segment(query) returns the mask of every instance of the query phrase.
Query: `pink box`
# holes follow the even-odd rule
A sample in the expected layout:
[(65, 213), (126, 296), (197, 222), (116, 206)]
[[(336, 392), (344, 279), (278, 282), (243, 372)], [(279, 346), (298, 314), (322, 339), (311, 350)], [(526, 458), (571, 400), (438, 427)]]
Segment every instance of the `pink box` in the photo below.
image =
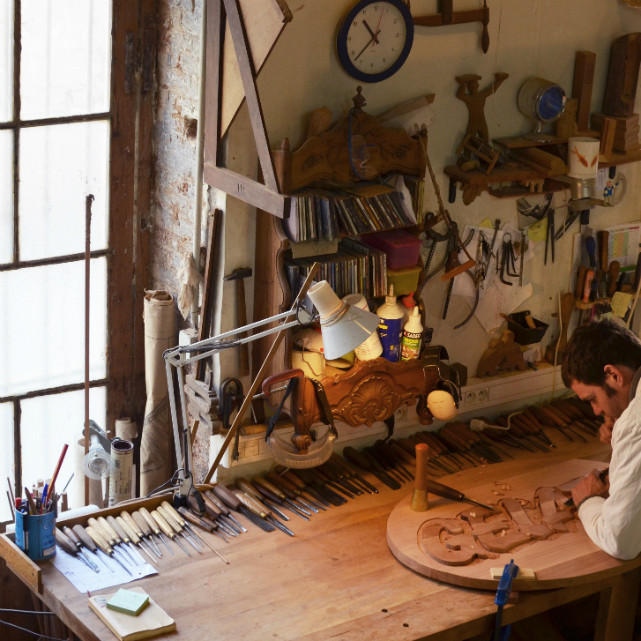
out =
[(420, 251), (421, 241), (419, 238), (404, 230), (391, 230), (389, 231), (381, 232), (363, 235), (361, 237), (362, 241), (371, 246), (384, 251), (387, 257), (387, 268), (393, 270), (403, 269), (416, 266), (418, 261)]

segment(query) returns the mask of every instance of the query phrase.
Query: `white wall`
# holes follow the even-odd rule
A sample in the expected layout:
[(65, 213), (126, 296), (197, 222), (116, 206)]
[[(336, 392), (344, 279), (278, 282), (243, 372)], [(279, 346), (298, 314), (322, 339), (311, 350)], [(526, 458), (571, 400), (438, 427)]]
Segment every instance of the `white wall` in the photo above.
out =
[[(583, 49), (597, 53), (591, 111), (600, 111), (608, 66), (610, 45), (617, 36), (641, 30), (641, 11), (628, 7), (619, 0), (490, 0), (489, 51), (483, 55), (480, 46), (480, 23), (433, 28), (417, 27), (410, 57), (396, 75), (378, 84), (363, 84), (367, 112), (378, 114), (405, 100), (427, 93), (436, 94), (432, 107), (437, 120), (429, 129), (429, 153), (443, 197), (447, 202), (448, 180), (442, 169), (455, 161), (455, 150), (467, 126), (467, 107), (455, 97), (457, 75), (475, 73), (481, 76), (481, 89), (491, 82), (496, 71), (510, 74), (496, 94), (487, 99), (485, 114), (491, 137), (518, 135), (530, 130), (532, 125), (516, 108), (516, 97), (521, 84), (530, 76), (540, 76), (558, 83), (571, 94), (575, 53)], [(339, 66), (334, 43), (337, 22), (352, 3), (345, 0), (288, 3), (294, 16), (275, 47), (259, 78), (259, 90), (272, 148), (277, 148), (286, 136), (295, 148), (302, 140), (310, 111), (326, 105), (338, 119), (352, 106), (351, 99), (359, 83), (347, 75)], [(435, 328), (433, 343), (446, 345), (451, 360), (464, 363), (472, 375), (491, 338), (475, 319), (454, 333), (449, 327), (466, 315), (468, 307), (459, 298), (452, 301), (447, 321), (440, 321), (446, 286), (437, 277), (424, 291), (429, 324)], [(552, 325), (545, 336), (546, 343), (554, 338), (557, 295), (569, 290), (571, 240), (569, 234), (556, 245), (556, 263), (543, 266), (543, 242), (535, 248), (536, 256), (525, 265), (525, 280), (533, 283), (535, 294), (520, 307), (531, 310), (534, 316)], [(227, 203), (226, 271), (253, 260), (253, 212), (231, 199)], [(463, 205), (460, 191), (455, 204), (445, 205), (460, 228), (490, 218), (517, 225), (516, 199), (498, 199), (484, 193), (468, 206)], [(641, 168), (638, 162), (620, 168), (629, 185), (624, 201), (615, 208), (596, 207), (590, 215), (594, 230), (640, 219), (639, 202)], [(229, 158), (246, 166), (252, 166), (254, 153), (251, 131), (244, 109), (233, 127)], [(413, 15), (425, 15), (436, 12), (436, 1), (412, 0), (411, 8)], [(558, 228), (565, 213), (566, 192), (554, 195)], [(434, 190), (427, 180), (425, 203), (427, 210), (438, 210)], [(455, 10), (480, 7), (480, 0), (460, 0), (454, 3)], [(233, 319), (228, 314), (222, 325), (233, 325)], [(233, 297), (232, 288), (224, 291)], [(576, 222), (571, 231), (579, 230)]]

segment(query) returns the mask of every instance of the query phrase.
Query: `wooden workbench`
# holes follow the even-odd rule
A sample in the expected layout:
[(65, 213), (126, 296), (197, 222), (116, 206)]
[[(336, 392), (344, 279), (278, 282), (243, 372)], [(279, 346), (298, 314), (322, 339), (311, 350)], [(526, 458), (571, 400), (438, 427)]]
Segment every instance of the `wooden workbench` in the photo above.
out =
[[(164, 556), (158, 563), (159, 574), (137, 581), (177, 622), (178, 632), (164, 637), (173, 640), (252, 640), (361, 641), (461, 640), (492, 632), (496, 611), (493, 591), (465, 589), (429, 579), (405, 567), (391, 553), (386, 539), (387, 519), (399, 502), (412, 491), (409, 483), (395, 492), (368, 476), (381, 492), (377, 495), (364, 495), (314, 516), (309, 522), (292, 515), (289, 525), (296, 533), (294, 539), (278, 530), (268, 534), (246, 522), (248, 531), (227, 544), (212, 535), (204, 536), (228, 558), (229, 566), (209, 550), (198, 558), (189, 558), (175, 546), (175, 557)], [(631, 636), (640, 573), (638, 560), (627, 563), (615, 563), (616, 569), (567, 588), (521, 593), (517, 603), (506, 606), (502, 622), (508, 624), (601, 591), (604, 607), (598, 618), (596, 639), (623, 641)], [(115, 638), (88, 607), (86, 595), (80, 593), (49, 563), (42, 563), (40, 599), (83, 641), (110, 641)], [(556, 433), (552, 437), (560, 446), (551, 453), (532, 454), (502, 464), (508, 469), (527, 471), (552, 462), (578, 458), (607, 460), (607, 448), (595, 441), (566, 443)], [(454, 486), (455, 475), (446, 479)]]

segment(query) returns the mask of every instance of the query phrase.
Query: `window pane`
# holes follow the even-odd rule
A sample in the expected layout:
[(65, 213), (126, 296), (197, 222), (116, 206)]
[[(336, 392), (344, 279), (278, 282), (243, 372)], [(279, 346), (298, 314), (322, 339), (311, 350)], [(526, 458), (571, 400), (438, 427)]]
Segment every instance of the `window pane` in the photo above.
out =
[(12, 181), (13, 177), (12, 164), (12, 145), (13, 135), (11, 131), (0, 131), (0, 231), (0, 263), (10, 262), (12, 258), (13, 236), (13, 217), (12, 213), (13, 197)]
[[(10, 478), (12, 490), (15, 492), (13, 480), (15, 474), (15, 470), (13, 457), (14, 447), (13, 403), (0, 403), (0, 430), (2, 447), (0, 449), (0, 478), (4, 484), (6, 478)], [(12, 517), (8, 501), (4, 500), (0, 502), (0, 521), (5, 522), (13, 519)]]
[[(67, 488), (69, 507), (78, 507), (84, 504), (84, 478), (80, 467), (84, 452), (84, 446), (78, 446), (78, 441), (83, 438), (85, 409), (84, 390), (76, 392), (72, 392), (24, 400), (21, 404), (22, 413), (21, 420), (22, 448), (21, 452), (23, 485), (30, 487), (40, 479), (47, 480), (52, 476), (64, 445), (68, 443), (69, 447), (60, 470), (56, 486), (60, 492), (73, 473), (72, 481)], [(105, 430), (105, 387), (90, 389), (89, 400), (89, 415), (101, 428)]]
[(111, 0), (21, 0), (22, 34), (21, 101), (21, 118), (25, 120), (39, 118), (106, 112), (109, 107), (109, 87), (111, 8)]
[(13, 59), (13, 4), (12, 0), (0, 0), (0, 121), (6, 121), (12, 118), (12, 109), (13, 75), (12, 71)]
[(107, 239), (106, 224), (108, 207), (107, 198), (109, 123), (103, 121), (36, 127), (22, 130), (20, 142), (20, 259), (27, 260), (85, 252), (85, 204), (87, 195), (93, 194), (91, 226), (91, 249), (102, 249), (106, 247)]
[[(64, 264), (30, 268), (0, 273), (0, 301), (11, 301), (1, 307), (0, 325), (0, 397), (19, 394), (28, 391), (84, 382), (84, 318), (85, 266), (83, 261)], [(90, 323), (90, 378), (95, 379), (105, 378), (106, 322), (106, 259), (100, 258), (91, 260)]]

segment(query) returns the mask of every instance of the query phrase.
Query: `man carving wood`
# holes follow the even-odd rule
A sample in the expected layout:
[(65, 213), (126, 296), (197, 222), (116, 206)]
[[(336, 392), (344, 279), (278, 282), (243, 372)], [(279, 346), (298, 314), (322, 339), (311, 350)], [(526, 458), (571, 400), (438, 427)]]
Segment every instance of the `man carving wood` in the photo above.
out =
[(641, 394), (636, 393), (641, 376), (641, 342), (634, 333), (613, 320), (605, 320), (577, 328), (568, 343), (562, 362), (562, 374), (565, 385), (571, 388), (579, 398), (590, 403), (595, 414), (603, 416), (605, 421), (600, 430), (601, 441), (612, 443), (612, 452), (608, 480), (603, 478), (596, 470), (582, 479), (571, 491), (580, 519), (592, 541), (611, 556), (625, 560), (635, 558), (641, 551)]

